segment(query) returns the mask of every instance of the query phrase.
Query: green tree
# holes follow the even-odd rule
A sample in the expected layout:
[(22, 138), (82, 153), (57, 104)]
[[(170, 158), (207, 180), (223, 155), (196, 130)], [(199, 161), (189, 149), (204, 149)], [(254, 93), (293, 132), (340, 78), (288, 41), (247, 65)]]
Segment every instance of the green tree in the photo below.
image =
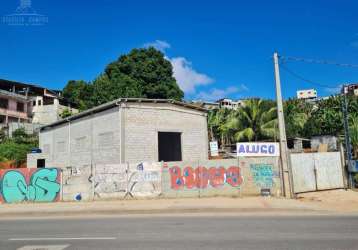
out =
[(312, 104), (308, 103), (304, 100), (296, 99), (288, 99), (284, 104), (285, 121), (286, 127), (286, 133), (288, 138), (303, 137), (303, 131), (310, 116), (311, 116), (312, 108), (313, 108)]
[(173, 75), (173, 69), (171, 64), (165, 57), (163, 53), (151, 47), (152, 48), (134, 49), (128, 54), (120, 56), (119, 59), (111, 63), (105, 68), (104, 72), (97, 77), (91, 84), (84, 81), (69, 81), (63, 90), (63, 96), (67, 99), (75, 104), (81, 111), (122, 97), (133, 98), (172, 99), (181, 100), (184, 95), (183, 91), (180, 89)]
[(350, 124), (349, 128), (351, 143), (353, 148), (354, 156), (355, 159), (358, 159), (358, 114), (354, 114), (356, 115), (350, 117)]
[(66, 108), (65, 108), (60, 115), (61, 118), (63, 119), (68, 117), (72, 115), (73, 115), (70, 109)]
[(26, 161), (27, 155), (35, 145), (31, 144), (17, 143), (13, 140), (8, 140), (0, 144), (0, 159), (3, 161), (7, 161), (14, 160), (17, 165), (19, 165), (24, 162)]
[(116, 61), (108, 65), (105, 70), (106, 75), (111, 84), (118, 84), (123, 86), (125, 84), (117, 82), (123, 81), (128, 82), (129, 80), (130, 86), (135, 87), (133, 91), (128, 89), (122, 93), (129, 95), (119, 97), (141, 97), (157, 99), (170, 99), (181, 100), (184, 96), (183, 92), (179, 87), (173, 75), (173, 69), (171, 63), (165, 58), (163, 53), (152, 47), (149, 48), (134, 49), (128, 54), (122, 56)]
[(24, 128), (21, 128), (17, 129), (12, 133), (12, 137), (15, 143), (22, 144), (24, 144), (28, 142), (29, 138), (29, 136), (26, 132)]
[(105, 74), (101, 74), (93, 83), (93, 94), (91, 98), (91, 103), (96, 106), (121, 97), (143, 97), (141, 88), (137, 81), (134, 80), (128, 76), (123, 74), (118, 74), (110, 78)]
[(238, 141), (242, 141), (246, 140), (250, 141), (254, 141), (277, 138), (277, 115), (274, 101), (258, 99), (252, 99), (245, 101), (244, 107), (240, 107), (238, 110), (222, 109), (213, 110), (209, 112), (208, 117), (209, 133), (211, 140), (215, 139), (218, 140), (221, 146), (234, 143)]
[(235, 134), (235, 139), (238, 141), (248, 140), (249, 141), (256, 141), (264, 139), (272, 139), (277, 137), (277, 111), (275, 107), (261, 99), (252, 99), (245, 101), (244, 107), (243, 107), (238, 110), (239, 129)]
[(31, 151), (31, 149), (38, 146), (38, 137), (34, 135), (28, 135), (23, 128), (21, 128), (14, 131), (11, 138), (5, 138), (0, 145), (0, 161), (14, 161), (18, 166), (22, 163), (26, 161), (27, 154)]
[(5, 128), (1, 128), (3, 129), (0, 129), (0, 143), (4, 141), (7, 137)]
[(82, 111), (87, 109), (93, 106), (92, 100), (91, 96), (93, 95), (93, 86), (82, 80), (70, 80), (64, 88), (63, 91), (63, 97), (65, 98), (72, 103), (76, 105), (77, 108)]
[(211, 140), (218, 140), (221, 147), (222, 147), (226, 144), (230, 143), (233, 139), (234, 138), (230, 137), (230, 133), (232, 132), (232, 128), (235, 127), (232, 123), (232, 121), (228, 121), (233, 118), (234, 111), (233, 110), (225, 109), (216, 109), (209, 112), (208, 117), (209, 133)]
[(305, 137), (309, 138), (316, 135), (331, 135), (338, 136), (342, 134), (343, 128), (343, 118), (341, 110), (342, 110), (342, 102), (341, 97), (337, 96), (333, 96), (331, 97), (317, 102), (313, 108), (311, 115), (308, 119), (304, 129), (303, 133)]

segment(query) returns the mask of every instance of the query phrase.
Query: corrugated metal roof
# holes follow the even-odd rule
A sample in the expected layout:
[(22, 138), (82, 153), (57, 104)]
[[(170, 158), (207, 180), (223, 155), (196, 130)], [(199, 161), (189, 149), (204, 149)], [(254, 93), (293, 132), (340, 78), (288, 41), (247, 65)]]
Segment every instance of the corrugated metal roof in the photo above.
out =
[(46, 129), (47, 128), (55, 127), (62, 124), (85, 117), (94, 113), (96, 113), (118, 106), (119, 103), (127, 102), (148, 103), (167, 103), (192, 109), (200, 111), (206, 113), (207, 109), (183, 102), (178, 101), (170, 99), (156, 99), (134, 98), (120, 98), (107, 103), (106, 103), (77, 114), (71, 116), (53, 123), (44, 126), (40, 128), (41, 131)]

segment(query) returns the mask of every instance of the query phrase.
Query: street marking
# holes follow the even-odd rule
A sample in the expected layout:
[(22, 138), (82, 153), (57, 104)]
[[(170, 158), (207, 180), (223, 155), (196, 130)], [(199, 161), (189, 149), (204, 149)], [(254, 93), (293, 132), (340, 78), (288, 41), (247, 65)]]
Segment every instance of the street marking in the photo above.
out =
[(38, 245), (36, 246), (24, 246), (20, 248), (16, 249), (19, 250), (63, 250), (71, 245)]
[(118, 238), (114, 237), (75, 237), (63, 238), (59, 237), (61, 238), (11, 238), (7, 240), (10, 241), (54, 241), (71, 240), (114, 240)]

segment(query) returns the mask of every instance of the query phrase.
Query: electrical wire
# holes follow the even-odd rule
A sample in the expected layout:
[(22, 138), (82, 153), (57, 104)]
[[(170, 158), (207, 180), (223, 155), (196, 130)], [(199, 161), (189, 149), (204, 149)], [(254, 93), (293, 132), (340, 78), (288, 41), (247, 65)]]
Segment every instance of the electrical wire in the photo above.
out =
[(304, 77), (303, 77), (296, 73), (291, 70), (284, 65), (282, 64), (280, 64), (280, 68), (281, 68), (294, 77), (303, 81), (306, 82), (310, 83), (319, 87), (328, 88), (337, 88), (337, 86), (334, 86), (322, 84), (308, 79)]
[(294, 61), (310, 63), (319, 64), (332, 65), (336, 66), (345, 67), (358, 68), (358, 65), (356, 64), (349, 64), (333, 62), (334, 61), (321, 60), (309, 59), (296, 57), (288, 56), (280, 56), (280, 59), (286, 61)]

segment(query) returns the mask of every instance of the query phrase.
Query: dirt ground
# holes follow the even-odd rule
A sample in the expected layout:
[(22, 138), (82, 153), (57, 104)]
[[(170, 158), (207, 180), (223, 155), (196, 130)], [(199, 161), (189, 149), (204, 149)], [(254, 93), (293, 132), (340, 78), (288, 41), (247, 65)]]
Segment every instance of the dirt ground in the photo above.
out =
[(326, 191), (312, 192), (300, 194), (297, 197), (299, 202), (314, 204), (321, 208), (321, 209), (328, 210), (332, 211), (333, 210), (341, 212), (358, 212), (358, 192), (356, 191), (340, 189), (341, 190), (330, 190)]

